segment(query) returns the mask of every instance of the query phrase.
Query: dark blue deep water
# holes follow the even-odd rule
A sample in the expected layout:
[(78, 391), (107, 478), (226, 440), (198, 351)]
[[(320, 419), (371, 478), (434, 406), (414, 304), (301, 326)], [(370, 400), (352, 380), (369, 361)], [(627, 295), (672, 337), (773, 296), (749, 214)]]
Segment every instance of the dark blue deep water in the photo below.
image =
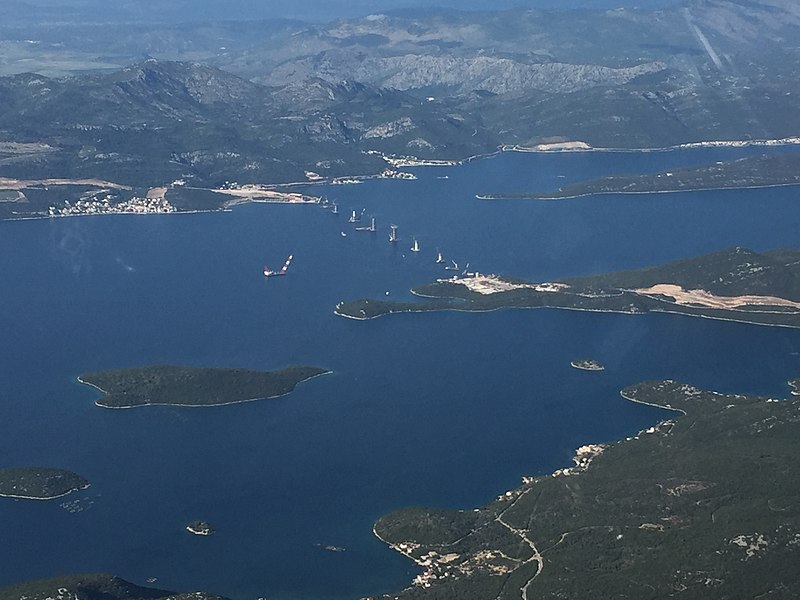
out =
[[(89, 489), (52, 502), (0, 500), (0, 584), (75, 572), (110, 571), (138, 583), (155, 576), (160, 587), (182, 590), (205, 589), (236, 598), (353, 598), (405, 587), (416, 568), (372, 537), (372, 522), (384, 512), (407, 505), (473, 507), (516, 485), (523, 475), (549, 472), (566, 464), (577, 445), (621, 438), (658, 421), (664, 413), (621, 400), (618, 389), (644, 379), (669, 377), (720, 390), (786, 395), (785, 380), (800, 373), (800, 332), (668, 315), (638, 316), (544, 310), (396, 315), (362, 323), (333, 316), (337, 301), (357, 297), (406, 297), (410, 287), (441, 275), (434, 261), (436, 246), (449, 258), (481, 270), (540, 280), (655, 264), (737, 245), (760, 250), (797, 245), (798, 188), (589, 198), (559, 202), (481, 202), (474, 194), (552, 188), (564, 182), (616, 172), (641, 172), (743, 156), (745, 149), (653, 153), (532, 155), (506, 154), (457, 167), (416, 169), (418, 181), (380, 181), (323, 190), (343, 208), (338, 217), (315, 206), (247, 205), (226, 213), (135, 217), (113, 216), (0, 223), (0, 455), (3, 466), (44, 465), (74, 469), (93, 482)], [(206, 409), (154, 407), (117, 411), (95, 407), (97, 393), (74, 379), (84, 371), (161, 363), (266, 369), (297, 363), (325, 366), (335, 374), (310, 381), (282, 399)], [(345, 221), (350, 208), (364, 208), (378, 220), (380, 234), (355, 233)], [(296, 256), (289, 277), (266, 280), (260, 273), (265, 262), (277, 267), (290, 251)], [(183, 532), (186, 522), (200, 518), (214, 523), (219, 532), (206, 540)], [(569, 360), (589, 356), (606, 364), (605, 373), (571, 370)], [(398, 223), (403, 241), (394, 248), (385, 239), (388, 222)], [(407, 252), (414, 234), (423, 248), (418, 255)], [(326, 552), (327, 544), (346, 547), (345, 553)], [(60, 505), (67, 500), (80, 509), (71, 513)]]

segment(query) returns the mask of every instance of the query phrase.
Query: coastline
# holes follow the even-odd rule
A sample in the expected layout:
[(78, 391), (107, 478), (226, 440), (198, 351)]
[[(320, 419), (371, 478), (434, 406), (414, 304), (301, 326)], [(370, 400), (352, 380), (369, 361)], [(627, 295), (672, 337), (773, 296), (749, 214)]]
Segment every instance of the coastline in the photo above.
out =
[[(486, 313), (501, 310), (529, 310), (542, 309), (565, 310), (626, 315), (645, 315), (649, 313), (662, 313), (688, 317), (709, 319), (762, 327), (781, 327), (791, 329), (800, 329), (800, 325), (790, 325), (775, 323), (759, 323), (738, 319), (677, 311), (655, 308), (640, 312), (633, 312), (605, 309), (558, 306), (499, 306), (494, 308), (478, 309), (468, 309), (449, 307), (422, 309), (408, 309), (385, 312), (368, 317), (359, 317), (345, 314), (334, 311), (334, 315), (358, 321), (366, 321), (393, 314), (436, 312), (442, 312), (446, 311), (471, 313)], [(432, 298), (436, 297), (426, 296)]]
[[(662, 152), (689, 149), (724, 147), (734, 148), (751, 147), (764, 147), (800, 145), (800, 136), (790, 136), (782, 138), (767, 138), (748, 140), (708, 140), (684, 143), (660, 147), (629, 148), (593, 147), (584, 142), (575, 140), (545, 144), (539, 144), (535, 146), (525, 146), (517, 144), (511, 145), (502, 145), (499, 151), (510, 151), (527, 153), (580, 152), (608, 152), (612, 153), (635, 152)], [(575, 144), (571, 147), (564, 147), (569, 144)]]
[(535, 201), (554, 202), (562, 200), (570, 200), (596, 196), (633, 195), (664, 194), (680, 193), (684, 192), (691, 193), (710, 191), (725, 191), (778, 188), (796, 186), (800, 186), (800, 182), (782, 183), (729, 186), (703, 187), (661, 190), (621, 191), (594, 191), (577, 194), (556, 196), (532, 195), (475, 194), (475, 199), (486, 201)]
[(28, 496), (21, 496), (17, 495), (7, 494), (0, 493), (0, 497), (6, 498), (17, 499), (30, 500), (45, 501), (52, 500), (66, 496), (77, 491), (85, 490), (85, 489), (89, 488), (91, 484), (87, 484), (79, 488), (75, 488), (63, 493), (53, 496), (44, 497)]
[[(652, 153), (709, 148), (730, 148), (800, 146), (800, 136), (769, 139), (743, 140), (710, 140), (657, 147), (624, 148), (618, 147), (594, 147), (579, 141), (569, 141), (539, 144), (535, 146), (526, 146), (518, 144), (500, 144), (496, 150), (472, 155), (459, 159), (423, 159), (411, 156), (394, 158), (381, 154), (382, 158), (390, 165), (398, 164), (397, 168), (444, 167), (464, 165), (480, 159), (489, 158), (507, 152), (515, 152), (528, 154), (579, 153), (595, 152), (602, 153)], [(219, 209), (194, 209), (160, 213), (121, 212), (59, 215), (28, 215), (4, 218), (0, 221), (20, 221), (61, 217), (71, 217), (117, 215), (186, 214), (224, 212), (235, 206), (251, 203), (264, 203), (318, 205), (320, 199), (309, 196), (301, 201), (287, 197), (298, 195), (292, 192), (279, 192), (281, 188), (320, 185), (353, 185), (376, 179), (393, 179), (404, 180), (417, 178), (412, 174), (408, 177), (387, 175), (381, 172), (367, 175), (344, 176), (314, 180), (277, 183), (247, 184), (258, 187), (271, 198), (246, 197), (247, 190), (228, 190), (205, 188), (195, 188), (235, 197)], [(591, 192), (561, 196), (537, 196), (494, 194), (475, 194), (476, 199), (489, 201), (510, 200), (531, 200), (548, 201), (567, 200), (600, 195), (624, 195), (755, 189), (763, 189), (800, 185), (800, 183), (767, 183), (758, 185), (638, 191)], [(102, 182), (108, 186), (120, 189), (131, 189), (131, 186), (109, 182)], [(99, 180), (87, 179), (68, 182), (96, 185)], [(54, 179), (32, 180), (33, 181), (61, 181)]]
[(94, 384), (84, 380), (79, 376), (76, 378), (78, 382), (84, 385), (90, 386), (96, 389), (102, 393), (105, 394), (109, 393), (107, 391)]
[[(298, 382), (292, 389), (284, 393), (271, 396), (252, 398), (212, 404), (187, 404), (163, 402), (145, 403), (126, 406), (110, 406), (99, 403), (102, 398), (94, 401), (95, 405), (102, 408), (114, 410), (125, 410), (151, 406), (168, 406), (192, 408), (218, 407), (253, 402), (261, 400), (270, 400), (286, 396), (292, 393), (296, 386), (318, 377), (333, 374), (333, 370), (328, 370), (311, 376)], [(106, 391), (91, 383), (85, 381), (78, 377), (77, 380), (81, 383), (92, 387), (98, 390), (104, 394), (109, 394)]]
[[(511, 503), (502, 510), (494, 520), (527, 541), (534, 552), (531, 558), (516, 567), (538, 560), (540, 565), (533, 576), (528, 579), (523, 587), (523, 599), (527, 598), (526, 592), (531, 583), (543, 570), (543, 553), (552, 548), (552, 546), (540, 552), (528, 535), (515, 529), (502, 521), (503, 515), (518, 502), (521, 498), (535, 487), (537, 481), (545, 481), (552, 478), (578, 476), (590, 470), (595, 458), (612, 446), (619, 444), (635, 442), (643, 435), (659, 432), (662, 427), (671, 423), (672, 418), (658, 419), (653, 425), (630, 436), (602, 443), (584, 444), (575, 450), (568, 464), (551, 472), (532, 476), (522, 474), (522, 484), (511, 489), (498, 497), (497, 501), (513, 499)], [(421, 547), (434, 548), (438, 549), (453, 544), (422, 544), (412, 539), (403, 540), (396, 543), (389, 542), (377, 532), (377, 521), (372, 528), (373, 535), (390, 549), (404, 556), (414, 562), (424, 573), (431, 565), (429, 552), (423, 555), (427, 559), (421, 560), (416, 558), (408, 551), (400, 546), (410, 546), (414, 549)], [(625, 400), (654, 408), (671, 411), (683, 416), (687, 414), (684, 410), (665, 405), (639, 400), (626, 393), (627, 387), (618, 392)], [(429, 588), (431, 584), (422, 582), (415, 578), (410, 585), (405, 587), (402, 591), (424, 588)], [(490, 505), (487, 504), (471, 509), (477, 511), (486, 509)], [(663, 383), (679, 383), (673, 380), (664, 380)], [(670, 435), (672, 431), (671, 427), (663, 435)], [(467, 536), (477, 531), (473, 529)]]
[[(411, 561), (424, 573), (425, 565), (421, 564), (421, 562), (412, 555), (400, 548), (396, 545), (389, 542), (380, 536), (376, 529), (377, 522), (372, 525), (372, 533), (379, 541), (386, 545), (389, 549), (402, 555)], [(404, 592), (415, 588), (414, 579), (412, 579), (412, 583), (401, 589), (400, 592)]]
[(0, 223), (5, 222), (31, 221), (35, 220), (77, 218), (92, 217), (136, 216), (145, 217), (157, 215), (165, 216), (172, 215), (183, 215), (207, 213), (212, 213), (231, 212), (230, 208), (225, 207), (218, 209), (203, 209), (177, 210), (169, 212), (152, 212), (148, 213), (138, 212), (118, 212), (96, 213), (79, 214), (57, 215), (34, 215), (6, 218), (0, 218)]
[[(652, 407), (676, 412), (682, 415), (688, 414), (683, 409), (675, 408), (671, 406), (667, 405), (662, 405), (655, 403), (648, 402), (637, 399), (625, 393), (625, 389), (619, 391), (620, 396), (626, 400), (634, 403)], [(657, 424), (663, 423), (668, 419), (657, 422)], [(667, 381), (674, 381), (672, 380), (664, 380)]]

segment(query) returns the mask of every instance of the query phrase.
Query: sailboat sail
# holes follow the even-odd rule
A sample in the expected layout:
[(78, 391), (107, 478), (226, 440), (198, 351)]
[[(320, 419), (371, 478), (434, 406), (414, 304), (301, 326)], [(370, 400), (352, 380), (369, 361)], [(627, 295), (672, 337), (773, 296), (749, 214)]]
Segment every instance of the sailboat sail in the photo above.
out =
[(356, 231), (369, 232), (375, 232), (376, 230), (375, 218), (373, 217), (372, 216), (371, 221), (369, 226), (366, 226), (356, 227)]

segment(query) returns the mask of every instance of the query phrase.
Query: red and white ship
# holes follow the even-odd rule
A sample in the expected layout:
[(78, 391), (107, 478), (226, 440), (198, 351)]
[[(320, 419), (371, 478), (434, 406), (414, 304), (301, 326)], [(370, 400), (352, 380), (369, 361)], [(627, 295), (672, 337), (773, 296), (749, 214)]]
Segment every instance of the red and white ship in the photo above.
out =
[(263, 273), (265, 277), (281, 276), (286, 274), (291, 261), (294, 256), (290, 254), (286, 260), (284, 264), (278, 271), (270, 269), (266, 264), (264, 267)]

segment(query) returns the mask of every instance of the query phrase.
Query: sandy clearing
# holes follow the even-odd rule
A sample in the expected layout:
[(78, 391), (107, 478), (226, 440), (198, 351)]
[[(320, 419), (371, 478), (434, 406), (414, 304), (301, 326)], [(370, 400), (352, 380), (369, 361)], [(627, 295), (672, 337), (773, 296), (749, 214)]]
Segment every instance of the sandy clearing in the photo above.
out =
[(280, 192), (273, 190), (264, 189), (257, 186), (244, 186), (234, 189), (213, 189), (214, 192), (245, 199), (256, 201), (265, 201), (295, 203), (315, 203), (319, 200), (315, 197), (297, 193)]
[(485, 275), (477, 274), (473, 276), (460, 278), (456, 277), (448, 279), (440, 279), (439, 282), (453, 283), (462, 285), (466, 287), (471, 291), (482, 294), (487, 295), (521, 289), (532, 289), (539, 292), (558, 292), (570, 287), (566, 284), (554, 282), (535, 283), (513, 283), (502, 279), (493, 275)]
[(164, 187), (155, 187), (150, 189), (149, 188), (145, 198), (152, 199), (164, 198), (166, 194), (168, 188)]
[(634, 293), (645, 296), (661, 295), (671, 297), (675, 304), (701, 306), (710, 308), (731, 309), (748, 306), (777, 306), (793, 308), (800, 310), (800, 303), (779, 297), (754, 295), (732, 296), (718, 296), (702, 289), (690, 290), (684, 290), (681, 286), (673, 284), (657, 284), (648, 288), (633, 289)]

